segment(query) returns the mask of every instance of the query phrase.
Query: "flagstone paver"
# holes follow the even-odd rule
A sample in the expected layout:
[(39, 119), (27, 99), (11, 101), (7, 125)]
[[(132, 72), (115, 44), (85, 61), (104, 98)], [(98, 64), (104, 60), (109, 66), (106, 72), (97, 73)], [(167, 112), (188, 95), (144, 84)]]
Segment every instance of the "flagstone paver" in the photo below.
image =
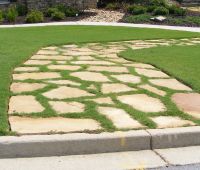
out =
[(166, 110), (166, 109), (164, 105), (160, 100), (149, 96), (145, 94), (132, 94), (134, 95), (129, 95), (119, 96), (118, 99), (119, 100), (123, 103), (127, 104), (131, 106), (137, 110), (139, 110), (143, 112), (161, 112)]
[(178, 117), (166, 116), (160, 116), (156, 117), (150, 118), (157, 124), (158, 128), (173, 128), (183, 126), (189, 125), (193, 126), (196, 124), (192, 122), (187, 120), (182, 120), (182, 119)]
[(173, 103), (174, 102), (176, 104), (179, 109), (183, 111), (196, 118), (200, 119), (200, 94), (196, 93), (177, 93), (172, 96)]
[(44, 88), (46, 86), (45, 84), (37, 83), (23, 83), (19, 82), (17, 83), (13, 83), (10, 88), (12, 92), (16, 93), (29, 92)]
[(44, 93), (43, 92), (43, 96), (44, 96), (51, 99), (61, 99), (74, 98), (88, 96), (93, 96), (93, 94), (89, 93), (88, 92), (77, 88), (62, 86), (61, 86), (57, 88)]
[(85, 108), (85, 105), (81, 103), (77, 102), (70, 102), (54, 101), (50, 101), (49, 103), (54, 110), (59, 114), (60, 113), (70, 113), (83, 112)]
[(110, 119), (111, 119), (114, 125), (118, 128), (139, 128), (143, 127), (139, 122), (131, 118), (124, 110), (111, 107), (99, 107), (98, 110), (100, 113), (106, 116)]
[(117, 83), (113, 83), (109, 84), (111, 83), (105, 83), (107, 84), (103, 84), (102, 87), (102, 93), (106, 94), (107, 93), (117, 93), (131, 91), (136, 91), (136, 89), (134, 88), (132, 88), (124, 84)]
[(76, 72), (69, 74), (72, 76), (77, 77), (83, 80), (89, 81), (100, 82), (108, 82), (110, 81), (107, 77), (100, 73), (89, 72), (87, 71), (84, 71), (80, 72)]
[(61, 117), (43, 118), (35, 118), (23, 117), (11, 116), (9, 119), (9, 120), (11, 124), (11, 128), (12, 130), (17, 132), (20, 134), (37, 134), (46, 133), (65, 132), (73, 132), (84, 131), (91, 130), (89, 131), (100, 130), (101, 128), (99, 124), (99, 123), (92, 119), (81, 119), (65, 118)]
[(44, 107), (38, 102), (34, 96), (29, 95), (25, 96), (24, 95), (22, 96), (13, 96), (10, 98), (9, 107), (9, 114), (18, 113), (27, 113), (25, 114), (31, 113), (35, 113), (44, 111)]
[(189, 91), (193, 90), (189, 87), (181, 83), (175, 79), (151, 79), (153, 80), (149, 80), (152, 84), (163, 87), (169, 88), (175, 90), (184, 90)]
[(192, 92), (191, 88), (178, 81), (150, 64), (132, 62), (118, 56), (118, 53), (129, 48), (136, 50), (159, 46), (180, 45), (199, 44), (199, 39), (186, 39), (174, 40), (173, 39), (167, 40), (163, 39), (159, 40), (140, 40), (102, 43), (92, 43), (77, 45), (73, 44), (60, 46), (55, 46), (45, 47), (40, 50), (21, 65), (14, 69), (13, 78), (10, 89), (12, 91), (9, 102), (9, 119), (12, 130), (20, 134), (38, 134), (43, 133), (74, 132), (78, 131), (121, 130), (148, 128), (152, 128), (151, 124), (156, 123), (158, 128), (163, 128), (183, 126), (191, 126), (195, 125), (192, 121), (186, 120), (178, 116), (171, 116), (175, 112), (169, 107), (170, 102), (174, 102), (177, 106), (176, 110), (192, 116), (196, 119), (200, 119), (200, 94)]

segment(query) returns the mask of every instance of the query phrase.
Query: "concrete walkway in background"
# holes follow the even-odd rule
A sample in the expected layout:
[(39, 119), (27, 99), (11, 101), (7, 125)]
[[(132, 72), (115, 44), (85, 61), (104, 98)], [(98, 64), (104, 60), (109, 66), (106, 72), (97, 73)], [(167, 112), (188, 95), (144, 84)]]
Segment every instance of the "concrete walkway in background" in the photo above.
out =
[(64, 26), (77, 25), (100, 26), (120, 26), (127, 27), (144, 28), (156, 28), (160, 29), (175, 30), (185, 31), (196, 32), (200, 32), (200, 27), (190, 27), (174, 26), (160, 25), (142, 24), (138, 24), (120, 23), (116, 23), (98, 22), (53, 22), (49, 23), (43, 23), (29, 24), (25, 24), (7, 25), (0, 25), (0, 28), (5, 28), (22, 27), (28, 27), (45, 26)]
[(200, 146), (194, 146), (190, 147), (177, 148), (163, 149), (159, 149), (154, 151), (150, 150), (137, 151), (127, 152), (105, 153), (101, 154), (81, 155), (77, 155), (57, 157), (42, 157), (30, 158), (0, 159), (0, 169), (3, 170), (64, 170), (112, 170), (143, 169), (152, 168), (155, 170), (162, 170), (172, 169), (177, 170), (182, 169), (199, 168), (200, 158)]

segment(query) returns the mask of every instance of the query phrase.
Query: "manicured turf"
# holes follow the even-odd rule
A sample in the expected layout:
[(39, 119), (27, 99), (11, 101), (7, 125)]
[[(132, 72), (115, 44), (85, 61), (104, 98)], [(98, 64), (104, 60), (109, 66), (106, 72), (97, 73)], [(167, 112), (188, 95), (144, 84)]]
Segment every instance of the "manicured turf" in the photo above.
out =
[(199, 33), (182, 32), (165, 30), (153, 29), (126, 28), (122, 27), (106, 27), (72, 26), (53, 26), (51, 27), (43, 27), (21, 28), (8, 28), (0, 29), (0, 43), (1, 41), (0, 50), (0, 134), (8, 134), (9, 130), (9, 125), (7, 119), (7, 113), (9, 92), (9, 88), (11, 81), (11, 75), (13, 68), (19, 65), (26, 60), (40, 48), (44, 46), (65, 44), (72, 43), (94, 42), (115, 41), (125, 40), (142, 39), (159, 39), (180, 38), (199, 37), (200, 35)]
[(180, 46), (160, 47), (147, 49), (139, 50), (134, 51), (130, 49), (126, 51), (121, 53), (122, 56), (127, 59), (147, 63), (149, 63), (163, 70), (169, 74), (175, 77), (189, 86), (190, 86), (195, 90), (199, 92), (200, 92), (200, 45), (197, 45), (193, 46)]

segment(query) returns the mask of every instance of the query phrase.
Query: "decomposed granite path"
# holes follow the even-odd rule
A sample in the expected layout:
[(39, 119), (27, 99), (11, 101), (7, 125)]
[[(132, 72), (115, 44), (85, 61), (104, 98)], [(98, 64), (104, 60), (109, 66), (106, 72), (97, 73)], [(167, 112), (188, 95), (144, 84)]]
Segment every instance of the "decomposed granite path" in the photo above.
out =
[(11, 130), (19, 134), (65, 133), (74, 132), (94, 132), (154, 128), (162, 128), (188, 126), (192, 126), (196, 125), (196, 120), (200, 119), (200, 94), (195, 93), (191, 88), (185, 85), (174, 78), (151, 65), (147, 64), (128, 61), (122, 58), (118, 57), (118, 53), (129, 48), (135, 50), (159, 46), (180, 45), (191, 45), (200, 43), (200, 39), (194, 37), (193, 39), (169, 40), (158, 40), (111, 42), (103, 44), (97, 43), (92, 43), (80, 45), (69, 45), (45, 47), (40, 50), (27, 61), (20, 66), (14, 69), (13, 75), (13, 81), (10, 88), (11, 94), (8, 111)]

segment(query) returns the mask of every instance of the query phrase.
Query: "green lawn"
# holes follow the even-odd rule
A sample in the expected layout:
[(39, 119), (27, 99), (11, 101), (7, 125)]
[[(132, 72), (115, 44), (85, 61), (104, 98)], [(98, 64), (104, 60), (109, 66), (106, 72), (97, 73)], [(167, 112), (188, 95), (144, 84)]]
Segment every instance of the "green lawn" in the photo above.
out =
[(195, 90), (199, 92), (200, 92), (200, 45), (196, 45), (194, 46), (179, 46), (161, 47), (139, 50), (134, 51), (130, 49), (126, 51), (121, 53), (122, 56), (127, 59), (146, 63), (149, 63), (163, 70), (169, 74), (175, 77), (186, 84), (191, 87)]
[[(44, 46), (65, 44), (72, 43), (95, 42), (118, 41), (123, 40), (146, 39), (168, 39), (173, 38), (177, 39), (181, 38), (200, 37), (199, 33), (182, 32), (165, 30), (153, 29), (128, 28), (122, 27), (102, 27), (92, 26), (94, 27), (86, 26), (52, 26), (50, 27), (42, 27), (20, 28), (8, 28), (0, 29), (0, 43), (1, 41), (0, 50), (0, 134), (9, 134), (9, 125), (7, 119), (8, 98), (10, 93), (9, 88), (12, 78), (11, 76), (13, 68), (19, 65), (26, 60), (40, 48)], [(190, 71), (189, 78), (193, 80), (187, 81), (190, 84), (196, 89), (200, 89), (196, 79), (198, 78), (196, 76), (194, 81), (193, 79), (191, 75), (198, 75), (196, 68), (199, 60), (195, 54), (199, 53), (197, 51), (193, 55), (190, 50), (189, 56), (186, 55), (184, 59), (181, 59), (181, 55), (177, 55), (179, 59), (174, 58), (175, 62), (175, 68), (171, 68), (172, 64), (171, 63), (171, 67), (167, 62), (165, 69), (164, 66), (165, 63), (160, 61), (161, 59), (157, 60), (164, 64), (157, 65), (165, 70), (167, 66), (168, 70), (173, 70), (169, 73), (176, 74), (175, 76), (181, 76), (180, 72), (177, 68), (185, 68), (189, 69), (188, 65), (190, 65), (192, 70), (193, 68), (196, 73)], [(167, 51), (167, 53), (171, 54), (169, 58), (171, 58), (177, 54), (174, 47), (174, 53), (171, 51)], [(178, 60), (183, 60), (188, 58), (190, 63), (182, 62), (178, 64)], [(150, 62), (153, 57), (149, 57), (143, 61), (146, 62)], [(134, 54), (130, 51), (126, 53), (129, 58)], [(191, 58), (196, 56), (196, 61), (192, 62)], [(144, 50), (143, 55), (148, 54), (148, 51)], [(186, 51), (186, 49), (190, 49), (190, 47), (182, 48)], [(166, 56), (165, 52), (160, 53), (160, 54), (164, 53), (164, 57)], [(197, 50), (199, 48), (191, 47)], [(142, 59), (142, 57), (137, 57), (138, 59)], [(180, 64), (188, 64), (185, 66)], [(178, 73), (174, 73), (177, 69)], [(161, 49), (167, 49), (166, 47)], [(161, 58), (161, 56), (156, 56)], [(182, 77), (187, 77), (186, 75)], [(172, 63), (172, 60), (169, 61)]]

